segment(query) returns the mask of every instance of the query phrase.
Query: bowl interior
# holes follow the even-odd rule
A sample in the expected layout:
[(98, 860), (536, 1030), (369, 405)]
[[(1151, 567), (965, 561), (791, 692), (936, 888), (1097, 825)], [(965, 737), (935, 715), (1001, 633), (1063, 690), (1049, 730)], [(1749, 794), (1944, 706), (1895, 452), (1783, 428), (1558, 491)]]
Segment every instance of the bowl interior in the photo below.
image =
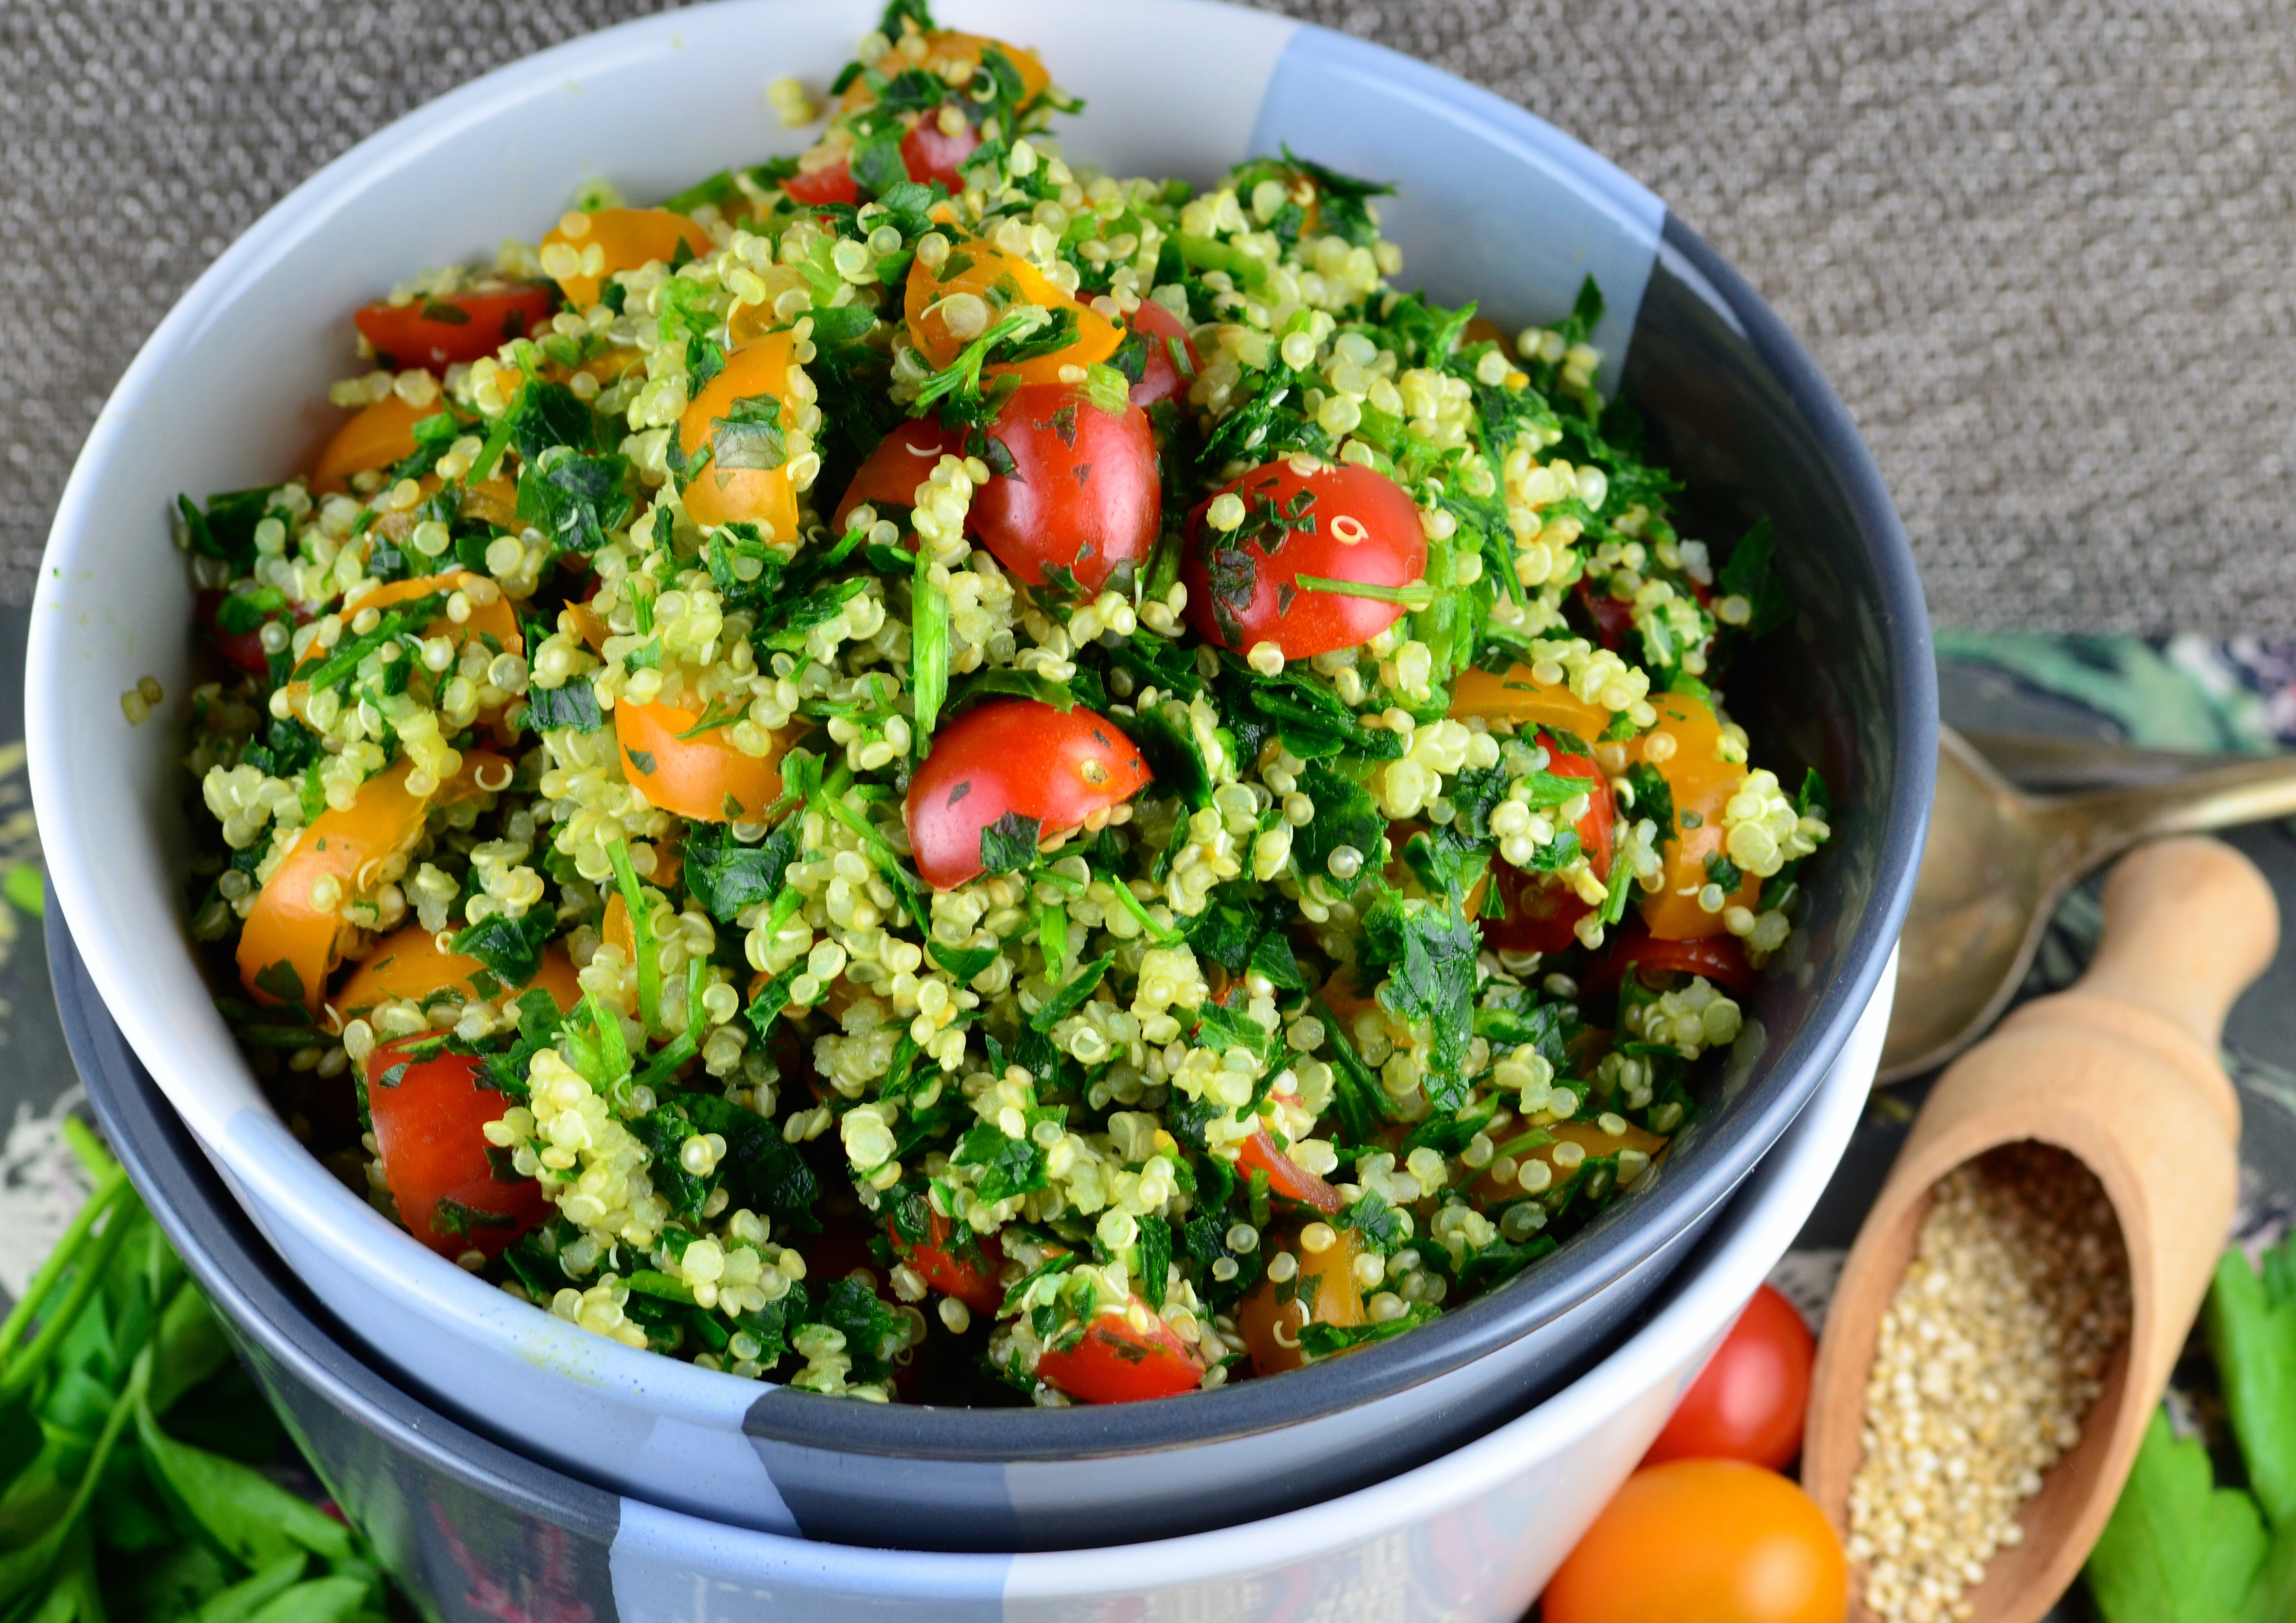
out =
[[(1406, 1338), (1296, 1375), (1181, 1402), (1102, 1410), (882, 1412), (867, 1406), (758, 1402), (750, 1424), (847, 1448), (1009, 1458), (1117, 1450), (1247, 1433), (1348, 1406), (1462, 1364), (1587, 1297), (1727, 1193), (1801, 1107), (1872, 991), (1908, 892), (1927, 802), (1935, 702), (1919, 588), (1888, 497), (1838, 402), (1758, 298), (1640, 186), (1533, 117), (1429, 68), (1340, 36), (1198, 0), (1128, 0), (1082, 8), (1043, 0), (972, 0), (948, 7), (953, 22), (1036, 45), (1088, 108), (1062, 135), (1070, 155), (1115, 171), (1208, 179), (1248, 152), (1294, 149), (1403, 187), (1388, 219), (1407, 258), (1402, 281), (1449, 301), (1474, 298), (1508, 326), (1561, 315), (1588, 273), (1605, 288), (1605, 380), (1644, 410), (1657, 446), (1688, 480), (1686, 533), (1725, 543), (1757, 515), (1773, 518), (1804, 614), (1731, 692), (1767, 750), (1821, 768), (1835, 791), (1835, 828), (1784, 972), (1769, 977), (1710, 1110), (1648, 1190), (1520, 1282)], [(243, 1196), (369, 1260), (376, 1287), (462, 1331), (502, 1324), (499, 1294), (402, 1237), (333, 1181), (283, 1171), (284, 1135), (242, 1130), (269, 1111), (186, 947), (182, 910), (187, 793), (180, 723), (126, 724), (118, 697), (146, 675), (179, 700), (192, 683), (189, 586), (168, 535), (174, 497), (268, 482), (300, 463), (337, 420), (325, 385), (357, 371), (343, 314), (415, 267), (481, 254), (505, 233), (538, 236), (586, 176), (604, 176), (643, 201), (725, 165), (795, 151), (809, 137), (773, 119), (760, 87), (783, 71), (819, 83), (874, 20), (874, 5), (750, 0), (633, 23), (504, 70), (450, 95), (359, 147), (283, 202), (201, 278), (140, 355), (96, 423), (62, 504), (43, 569), (27, 681), (34, 792), (55, 885), (98, 988), (139, 1054)], [(597, 1344), (541, 1314), (521, 1344), (588, 1343), (556, 1362), (722, 1414), (732, 1378)]]

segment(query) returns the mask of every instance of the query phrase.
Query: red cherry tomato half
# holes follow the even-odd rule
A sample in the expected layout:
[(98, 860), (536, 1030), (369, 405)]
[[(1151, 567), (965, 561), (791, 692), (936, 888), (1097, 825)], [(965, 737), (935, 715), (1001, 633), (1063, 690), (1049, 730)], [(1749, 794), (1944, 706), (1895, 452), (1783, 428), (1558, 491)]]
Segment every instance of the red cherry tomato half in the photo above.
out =
[(949, 135), (939, 128), (937, 108), (925, 111), (904, 136), (899, 148), (906, 170), (912, 180), (922, 184), (941, 183), (953, 195), (965, 190), (960, 165), (981, 143), (978, 128), (968, 122), (959, 135)]
[(858, 191), (848, 161), (841, 160), (821, 169), (792, 175), (781, 182), (782, 191), (794, 201), (804, 204), (857, 203), (858, 200)]
[(402, 1220), (422, 1244), (450, 1258), (473, 1250), (492, 1257), (544, 1222), (552, 1211), (536, 1180), (509, 1172), (506, 1153), (488, 1143), (482, 1128), (503, 1116), (515, 1102), (493, 1088), (478, 1057), (444, 1053), (427, 1060), (409, 1060), (406, 1050), (430, 1038), (420, 1036), (376, 1047), (365, 1062), (367, 1102), (386, 1180)]
[(1848, 1562), (1824, 1515), (1801, 1489), (1778, 1474), (1736, 1460), (1679, 1461), (1638, 1470), (1610, 1502), (1550, 1582), (1540, 1602), (1547, 1623), (1842, 1623), (1849, 1598)]
[(1357, 646), (1390, 626), (1406, 611), (1400, 603), (1301, 585), (1300, 578), (1382, 588), (1402, 588), (1423, 578), (1428, 547), (1415, 504), (1396, 482), (1365, 467), (1324, 463), (1305, 456), (1283, 458), (1250, 471), (1215, 494), (1238, 496), (1247, 511), (1241, 528), (1225, 534), (1208, 524), (1205, 504), (1193, 515), (1185, 576), (1188, 620), (1204, 639), (1242, 653), (1263, 642), (1272, 643), (1290, 660)]
[(952, 889), (987, 871), (982, 848), (984, 831), (1038, 840), (1080, 827), (1093, 813), (1122, 804), (1147, 784), (1152, 776), (1134, 742), (1106, 718), (1080, 707), (1064, 713), (1049, 704), (1029, 698), (990, 701), (941, 725), (911, 783), (906, 803), (906, 825), (920, 876), (936, 889)]
[(195, 594), (195, 619), (199, 627), (223, 659), (236, 668), (258, 676), (268, 675), (268, 660), (261, 643), (260, 628), (235, 633), (222, 630), (217, 617), (226, 594), (219, 590), (203, 590)]
[(1028, 384), (1015, 390), (987, 432), (1010, 454), (1013, 472), (996, 475), (973, 497), (967, 525), (993, 555), (1027, 585), (1042, 585), (1047, 570), (1066, 567), (1086, 593), (1097, 593), (1120, 563), (1144, 564), (1158, 537), (1162, 504), (1154, 441), (1145, 412), (1135, 405), (1116, 415), (1099, 409), (1077, 390), (1057, 384)]
[(1616, 988), (1630, 963), (1647, 980), (1671, 973), (1700, 976), (1736, 996), (1750, 994), (1756, 985), (1756, 977), (1738, 939), (1725, 934), (1686, 940), (1655, 940), (1643, 921), (1630, 919), (1582, 979), (1582, 988), (1590, 994), (1606, 994)]
[(929, 479), (942, 455), (961, 454), (961, 437), (931, 418), (909, 419), (894, 427), (863, 462), (840, 501), (833, 516), (833, 529), (841, 537), (855, 509), (865, 504), (877, 508), (914, 506), (916, 487)]
[(381, 301), (361, 307), (353, 316), (358, 330), (378, 354), (402, 367), (424, 366), (435, 369), (493, 355), (504, 342), (525, 336), (547, 321), (557, 302), (554, 291), (546, 285), (521, 283), (492, 290), (466, 291), (398, 305)]
[(1645, 1465), (1682, 1459), (1733, 1459), (1782, 1471), (1800, 1454), (1815, 1354), (1814, 1340), (1799, 1312), (1777, 1291), (1766, 1284), (1759, 1289), (1708, 1364), (1685, 1393), (1643, 1462)]
[[(1479, 921), (1486, 944), (1496, 949), (1521, 952), (1558, 953), (1576, 945), (1576, 924), (1594, 909), (1576, 893), (1553, 876), (1526, 873), (1502, 860), (1495, 859), (1491, 870), (1505, 907), (1505, 917)], [(1538, 742), (1550, 752), (1548, 772), (1588, 782), (1589, 807), (1573, 825), (1596, 877), (1608, 881), (1615, 820), (1615, 806), (1607, 778), (1589, 757), (1562, 752), (1552, 735), (1541, 733)]]
[(1136, 1297), (1124, 1312), (1099, 1314), (1073, 1347), (1041, 1355), (1036, 1370), (1039, 1379), (1071, 1398), (1088, 1403), (1122, 1403), (1175, 1396), (1199, 1389), (1205, 1369), (1193, 1349)]
[(1338, 1213), (1345, 1204), (1334, 1188), (1319, 1176), (1305, 1170), (1277, 1147), (1264, 1129), (1242, 1142), (1236, 1165), (1247, 1176), (1255, 1170), (1267, 1175), (1267, 1191), (1271, 1197), (1330, 1215)]
[(890, 1232), (893, 1248), (931, 1289), (961, 1300), (976, 1314), (993, 1315), (1001, 1307), (1005, 1292), (997, 1277), (1004, 1258), (995, 1234), (976, 1236), (973, 1246), (952, 1239), (952, 1221), (934, 1212), (930, 1218), (926, 1240), (913, 1246), (904, 1242), (897, 1231)]
[[(1184, 400), (1200, 368), (1200, 357), (1183, 322), (1154, 299), (1144, 299), (1128, 319), (1129, 326), (1146, 341), (1147, 354), (1142, 377), (1130, 387), (1129, 398), (1134, 405), (1144, 407), (1166, 398)], [(1185, 369), (1175, 362), (1174, 346), (1185, 359)]]
[(1635, 624), (1633, 602), (1612, 596), (1605, 586), (1599, 586), (1582, 579), (1573, 590), (1595, 626), (1598, 644), (1613, 652), (1621, 646)]

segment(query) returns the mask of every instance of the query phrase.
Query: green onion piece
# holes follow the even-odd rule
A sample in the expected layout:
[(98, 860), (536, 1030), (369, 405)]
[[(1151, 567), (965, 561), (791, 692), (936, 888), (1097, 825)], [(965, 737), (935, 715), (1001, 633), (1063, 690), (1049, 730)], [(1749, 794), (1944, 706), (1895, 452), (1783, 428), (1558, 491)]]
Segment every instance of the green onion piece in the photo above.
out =
[(1294, 577), (1294, 584), (1301, 589), (1390, 602), (1418, 610), (1431, 606), (1435, 599), (1434, 588), (1424, 585), (1398, 587), (1321, 578), (1301, 574)]
[(922, 415), (922, 408), (958, 391), (978, 392), (980, 373), (992, 348), (1014, 338), (1023, 337), (1052, 324), (1053, 313), (1035, 305), (1021, 305), (1013, 309), (967, 346), (950, 364), (929, 378), (920, 389), (913, 407), (913, 414)]
[(1141, 927), (1142, 930), (1160, 946), (1169, 947), (1179, 944), (1186, 939), (1180, 930), (1158, 924), (1143, 901), (1132, 892), (1125, 880), (1117, 873), (1103, 873), (1099, 875), (1113, 890), (1120, 903)]
[(911, 681), (914, 704), (913, 751), (922, 760), (947, 697), (949, 675), (949, 606), (945, 591), (931, 577), (932, 563), (921, 543), (916, 560), (913, 594)]
[(650, 1034), (654, 1030), (659, 1015), (660, 992), (660, 967), (653, 947), (652, 929), (646, 914), (638, 881), (625, 840), (618, 839), (608, 848), (619, 889), (629, 915), (639, 978), (642, 1029)]

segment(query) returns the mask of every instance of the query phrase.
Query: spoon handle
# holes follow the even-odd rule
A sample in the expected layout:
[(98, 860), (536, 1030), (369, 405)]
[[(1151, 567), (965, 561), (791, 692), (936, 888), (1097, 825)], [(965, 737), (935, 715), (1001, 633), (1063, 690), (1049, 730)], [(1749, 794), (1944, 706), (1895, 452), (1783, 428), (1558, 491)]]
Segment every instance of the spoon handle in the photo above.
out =
[(2191, 774), (2164, 783), (2141, 784), (2047, 799), (2038, 802), (2042, 816), (2070, 849), (2081, 871), (2140, 840), (2176, 834), (2205, 832), (2296, 814), (2296, 755), (2268, 758)]

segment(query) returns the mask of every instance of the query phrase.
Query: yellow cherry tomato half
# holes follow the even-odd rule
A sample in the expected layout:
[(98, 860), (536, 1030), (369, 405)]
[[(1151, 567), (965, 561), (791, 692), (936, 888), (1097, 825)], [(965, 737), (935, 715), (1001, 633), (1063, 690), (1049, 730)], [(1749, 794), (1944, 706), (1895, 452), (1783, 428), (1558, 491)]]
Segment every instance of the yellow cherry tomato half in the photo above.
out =
[(684, 487), (686, 513), (698, 524), (711, 526), (736, 521), (755, 523), (768, 540), (791, 541), (798, 536), (799, 499), (788, 466), (797, 415), (812, 394), (795, 357), (796, 335), (785, 330), (742, 344), (728, 355), (725, 366), (687, 408), (678, 422), (679, 448), (690, 459), (709, 449), (709, 458)]
[[(473, 636), (490, 636), (500, 652), (523, 652), (523, 639), (513, 608), (490, 580), (457, 569), (437, 576), (414, 578), (381, 586), (358, 600), (354, 612), (370, 607), (384, 612), (394, 605), (439, 593), (451, 593), (483, 580), (479, 594), (487, 598), (485, 602), (472, 601), (468, 618), (458, 622), (444, 611), (430, 619), (422, 633), (424, 637), (447, 636), (458, 650)], [(283, 690), (290, 711), (304, 718), (310, 696), (308, 683), (299, 678), (287, 682)], [(310, 671), (326, 660), (328, 652), (314, 644), (298, 669)]]
[(1599, 704), (1578, 698), (1567, 686), (1539, 682), (1528, 666), (1517, 666), (1503, 676), (1472, 667), (1453, 684), (1449, 717), (1456, 719), (1510, 720), (1521, 726), (1543, 726), (1568, 732), (1592, 745), (1611, 724), (1612, 713)]
[(1545, 1623), (1842, 1623), (1848, 1603), (1849, 1576), (1843, 1552), (1823, 1512), (1799, 1487), (1775, 1472), (1735, 1460), (1685, 1460), (1638, 1470), (1607, 1505), (1548, 1585), (1541, 1602)]
[(706, 231), (690, 217), (663, 209), (609, 209), (568, 217), (585, 222), (579, 234), (568, 234), (564, 218), (545, 234), (539, 248), (545, 252), (554, 244), (563, 243), (582, 256), (594, 245), (602, 250), (595, 270), (587, 267), (556, 280), (570, 310), (584, 312), (597, 304), (605, 279), (618, 272), (636, 269), (656, 261), (670, 263), (677, 258), (680, 243), (695, 258), (713, 252), (715, 246)]
[[(1697, 901), (1698, 891), (1709, 882), (1707, 863), (1723, 850), (1722, 811), (1745, 782), (1749, 768), (1742, 762), (1724, 761), (1717, 752), (1724, 735), (1710, 704), (1686, 693), (1660, 693), (1650, 698), (1660, 718), (1657, 725), (1629, 745), (1629, 759), (1648, 762), (1667, 780), (1673, 799), (1677, 836), (1666, 845), (1661, 888), (1654, 894), (1639, 895), (1639, 910), (1653, 938), (1660, 940), (1694, 940), (1721, 934), (1726, 929), (1723, 911), (1707, 913)], [(1760, 895), (1760, 877), (1748, 873), (1723, 903), (1754, 907)]]
[(309, 488), (314, 496), (346, 492), (351, 478), (358, 473), (389, 468), (413, 455), (416, 448), (414, 425), (444, 409), (437, 403), (423, 406), (410, 406), (394, 392), (358, 410), (341, 426), (322, 451), (312, 469)]
[[(583, 996), (572, 962), (562, 947), (554, 943), (545, 948), (535, 977), (522, 987), (503, 988), (484, 964), (473, 957), (440, 949), (435, 936), (417, 924), (410, 924), (378, 940), (357, 963), (340, 988), (326, 1000), (332, 1029), (365, 1016), (385, 1001), (422, 1002), (434, 992), (451, 989), (466, 999), (520, 993), (532, 987), (548, 992), (562, 1011), (569, 1010)], [(493, 990), (482, 992), (477, 976), (488, 973)]]
[[(1038, 95), (1051, 82), (1048, 70), (1035, 51), (988, 37), (957, 30), (934, 29), (896, 42), (873, 66), (890, 78), (914, 67), (922, 67), (958, 89), (968, 84), (978, 70), (986, 49), (993, 46), (1006, 56), (1019, 76), (1022, 89), (1021, 104)], [(857, 77), (840, 96), (838, 112), (851, 113), (874, 104), (876, 93)]]
[(1057, 351), (1021, 361), (992, 363), (983, 370), (987, 375), (1015, 375), (1023, 383), (1060, 383), (1063, 367), (1087, 365), (1108, 359), (1122, 343), (1124, 332), (1100, 314), (1061, 291), (1030, 263), (975, 238), (960, 240), (937, 270), (925, 266), (922, 258), (913, 262), (905, 290), (905, 315), (909, 338), (933, 368), (947, 366), (966, 346), (1015, 306), (1028, 304), (1075, 316), (1078, 337)]
[(786, 743), (777, 736), (771, 755), (754, 757), (735, 747), (727, 726), (697, 732), (704, 713), (664, 701), (639, 705), (624, 698), (613, 709), (614, 725), (627, 781), (653, 806), (682, 816), (709, 823), (758, 822), (781, 795), (782, 779), (777, 765)]
[(509, 785), (512, 763), (490, 752), (473, 751), (463, 756), (459, 772), (428, 796), (417, 796), (406, 787), (414, 763), (404, 758), (361, 784), (350, 809), (329, 808), (299, 832), (292, 846), (259, 893), (243, 926), (236, 958), (244, 987), (259, 1003), (298, 1003), (316, 1013), (343, 943), (356, 930), (340, 910), (385, 881), (385, 864), (406, 851), (422, 834), (430, 810)]
[(1244, 1334), (1255, 1373), (1262, 1376), (1298, 1368), (1307, 1360), (1299, 1344), (1300, 1332), (1311, 1322), (1344, 1327), (1360, 1325), (1367, 1321), (1360, 1289), (1351, 1269), (1362, 1249), (1353, 1229), (1340, 1229), (1333, 1242), (1319, 1252), (1310, 1251), (1293, 1239), (1283, 1249), (1296, 1250), (1299, 1270), (1294, 1279), (1280, 1283), (1266, 1278), (1237, 1311), (1237, 1322)]

